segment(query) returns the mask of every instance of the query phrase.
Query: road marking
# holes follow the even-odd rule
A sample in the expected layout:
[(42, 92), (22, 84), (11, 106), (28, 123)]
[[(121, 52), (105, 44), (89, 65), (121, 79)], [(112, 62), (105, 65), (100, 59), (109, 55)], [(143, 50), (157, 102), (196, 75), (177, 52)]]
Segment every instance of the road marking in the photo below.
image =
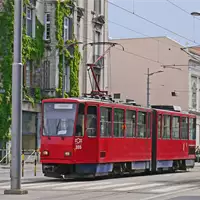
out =
[(137, 183), (123, 183), (121, 184), (104, 185), (102, 186), (90, 187), (86, 189), (88, 190), (97, 190), (110, 188), (114, 187), (118, 187), (131, 185), (135, 185)]
[[(24, 188), (28, 188), (26, 189), (31, 188), (39, 188), (52, 186), (59, 185), (64, 185), (68, 184), (73, 185), (77, 185), (77, 183), (85, 183), (83, 182), (72, 182), (64, 183), (62, 182), (54, 184), (47, 182), (41, 182), (43, 183), (38, 182), (36, 183), (31, 183), (33, 184), (25, 183), (27, 184), (23, 183), (25, 184), (22, 183), (21, 187)], [(2, 188), (4, 189), (10, 186), (8, 185), (1, 187), (0, 185), (0, 188)]]
[(152, 184), (148, 184), (133, 186), (124, 188), (120, 188), (114, 189), (112, 190), (119, 191), (127, 191), (139, 189), (142, 189), (152, 187), (165, 185), (163, 184), (154, 183)]
[(195, 185), (186, 184), (184, 185), (173, 186), (167, 187), (156, 189), (151, 190), (151, 192), (156, 192), (163, 193), (166, 192), (164, 193), (169, 192), (175, 190), (182, 189), (183, 188), (194, 187)]
[[(41, 183), (43, 184), (39, 183), (33, 184), (29, 186), (29, 184), (25, 185), (24, 184), (24, 188), (28, 189), (29, 188), (35, 189), (40, 188), (50, 187), (48, 186), (52, 187), (51, 186), (53, 187), (59, 185), (57, 186), (62, 185), (74, 185), (81, 184), (81, 182), (70, 182), (64, 183), (62, 182), (54, 184), (50, 183), (46, 182), (48, 183)], [(84, 183), (83, 181), (82, 183)]]
[[(80, 189), (83, 190), (81, 189), (85, 190), (85, 187), (94, 186), (101, 185), (112, 184), (112, 182), (100, 182), (96, 183), (89, 183), (83, 184), (69, 185), (70, 186), (66, 185), (62, 187), (58, 187), (52, 188), (58, 190), (69, 189), (79, 188)], [(83, 187), (81, 188), (78, 187)]]
[(156, 195), (151, 197), (148, 197), (141, 200), (150, 200), (155, 199), (166, 196), (171, 195), (178, 193), (181, 193), (192, 190), (199, 189), (199, 185), (198, 187), (195, 187), (181, 190), (170, 192), (163, 194)]

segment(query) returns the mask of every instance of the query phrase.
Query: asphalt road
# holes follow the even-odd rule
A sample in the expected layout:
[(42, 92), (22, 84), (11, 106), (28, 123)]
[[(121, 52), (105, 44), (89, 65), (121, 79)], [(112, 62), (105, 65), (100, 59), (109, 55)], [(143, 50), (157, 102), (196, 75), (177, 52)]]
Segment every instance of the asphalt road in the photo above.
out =
[[(194, 169), (187, 172), (181, 173), (165, 174), (146, 176), (137, 176), (131, 177), (115, 178), (91, 180), (59, 180), (46, 178), (41, 176), (37, 176), (36, 178), (30, 177), (24, 177), (22, 184), (22, 189), (28, 190), (29, 194), (24, 196), (3, 196), (4, 189), (9, 189), (9, 184), (8, 179), (5, 181), (0, 181), (0, 199), (10, 200), (12, 199), (19, 200), (17, 199), (23, 200), (24, 198), (33, 200), (47, 198), (50, 200), (56, 199), (57, 200), (63, 200), (67, 198), (71, 200), (91, 200), (95, 199), (102, 200), (130, 200), (156, 200), (160, 199), (165, 200), (195, 200), (200, 199), (200, 165), (198, 164)], [(2, 171), (0, 170), (0, 176)]]

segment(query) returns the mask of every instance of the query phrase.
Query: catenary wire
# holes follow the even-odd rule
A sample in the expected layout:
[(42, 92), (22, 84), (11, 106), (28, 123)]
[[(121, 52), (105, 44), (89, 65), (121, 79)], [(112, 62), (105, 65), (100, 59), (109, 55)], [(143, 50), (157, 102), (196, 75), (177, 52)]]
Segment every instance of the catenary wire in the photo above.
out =
[(149, 23), (154, 25), (164, 30), (169, 32), (182, 38), (195, 44), (200, 45), (200, 44), (196, 42), (191, 39), (188, 38), (173, 31), (152, 21), (138, 14), (132, 12), (127, 9), (124, 8), (118, 5), (107, 0), (104, 1), (106, 1), (110, 4), (124, 11), (137, 17), (143, 20), (148, 22)]

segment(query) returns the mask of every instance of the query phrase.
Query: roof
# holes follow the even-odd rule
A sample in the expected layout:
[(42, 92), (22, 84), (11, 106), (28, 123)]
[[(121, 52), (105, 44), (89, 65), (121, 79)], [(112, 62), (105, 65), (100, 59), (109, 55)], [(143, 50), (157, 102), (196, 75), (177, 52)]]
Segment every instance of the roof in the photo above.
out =
[(177, 41), (173, 39), (168, 36), (158, 36), (156, 37), (145, 37), (131, 38), (113, 38), (108, 40), (111, 41), (118, 41), (116, 40), (120, 41), (119, 40), (123, 41), (128, 40), (137, 40), (142, 39), (140, 40), (144, 39), (142, 40), (147, 39), (152, 39), (156, 40), (157, 38), (157, 40), (162, 39), (167, 39), (175, 43), (181, 47), (183, 47), (183, 45)]

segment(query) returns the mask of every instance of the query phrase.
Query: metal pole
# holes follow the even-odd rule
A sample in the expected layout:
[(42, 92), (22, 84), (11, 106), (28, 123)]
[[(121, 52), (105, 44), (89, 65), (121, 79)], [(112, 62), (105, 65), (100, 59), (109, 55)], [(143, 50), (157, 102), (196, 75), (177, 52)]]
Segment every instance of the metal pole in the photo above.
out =
[(147, 106), (149, 109), (150, 105), (150, 101), (149, 103), (150, 95), (150, 85), (149, 87), (150, 83), (150, 79), (149, 81), (150, 74), (149, 73), (149, 67), (147, 70)]
[(12, 69), (12, 139), (11, 144), (12, 154), (11, 177), (11, 188), (10, 190), (6, 190), (5, 189), (4, 194), (26, 194), (29, 192), (25, 191), (21, 191), (21, 160), (22, 138), (22, 39), (23, 17), (23, 0), (14, 0), (14, 59)]

